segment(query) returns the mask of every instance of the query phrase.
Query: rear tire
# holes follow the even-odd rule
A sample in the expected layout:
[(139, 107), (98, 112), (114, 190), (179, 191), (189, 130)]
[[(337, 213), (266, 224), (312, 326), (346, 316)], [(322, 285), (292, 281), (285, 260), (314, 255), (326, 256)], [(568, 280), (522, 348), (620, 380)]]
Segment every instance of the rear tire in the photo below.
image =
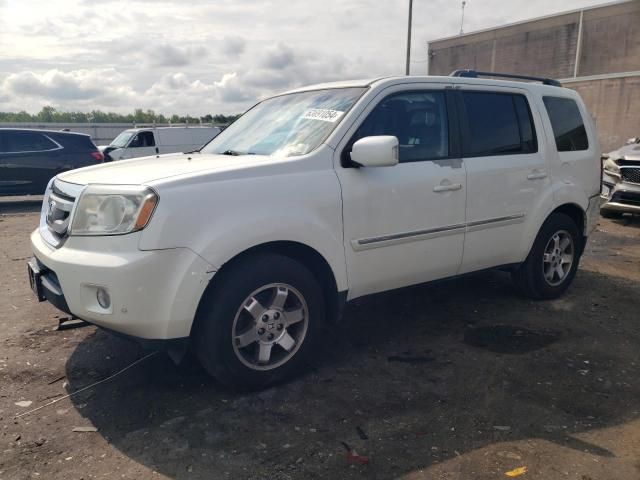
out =
[(525, 261), (512, 275), (514, 281), (524, 295), (536, 299), (551, 299), (556, 298), (563, 294), (572, 282), (577, 270), (582, 249), (582, 237), (574, 221), (567, 215), (560, 213), (554, 213), (545, 221), (539, 232), (528, 256)]
[(283, 255), (267, 253), (249, 256), (229, 266), (229, 270), (222, 272), (211, 291), (207, 292), (199, 311), (193, 335), (197, 355), (206, 370), (224, 384), (238, 390), (252, 390), (261, 389), (288, 379), (305, 369), (312, 360), (325, 316), (322, 289), (315, 277), (306, 267), (297, 261)]

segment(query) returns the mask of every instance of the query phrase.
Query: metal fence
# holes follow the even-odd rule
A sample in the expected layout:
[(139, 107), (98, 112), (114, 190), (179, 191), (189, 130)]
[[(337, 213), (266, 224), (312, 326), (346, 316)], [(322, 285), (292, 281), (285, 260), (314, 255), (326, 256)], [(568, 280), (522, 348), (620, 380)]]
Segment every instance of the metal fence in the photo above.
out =
[(74, 132), (89, 134), (96, 145), (107, 145), (120, 133), (124, 130), (139, 127), (147, 127), (151, 128), (154, 126), (158, 127), (179, 126), (221, 126), (208, 123), (196, 124), (153, 124), (111, 123), (57, 123), (35, 122), (0, 122), (0, 128), (21, 128), (51, 130), (60, 130), (67, 129)]

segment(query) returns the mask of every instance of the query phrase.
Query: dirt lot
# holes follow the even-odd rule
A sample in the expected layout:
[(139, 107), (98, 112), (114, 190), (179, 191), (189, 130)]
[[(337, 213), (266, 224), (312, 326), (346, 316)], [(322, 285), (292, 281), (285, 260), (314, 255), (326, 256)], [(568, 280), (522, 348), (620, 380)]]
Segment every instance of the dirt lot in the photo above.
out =
[[(162, 479), (308, 479), (312, 478), (499, 479), (517, 467), (528, 467), (522, 479), (638, 480), (640, 471), (640, 220), (603, 221), (590, 241), (574, 285), (561, 300), (534, 303), (517, 295), (506, 274), (498, 272), (384, 294), (360, 300), (346, 309), (344, 326), (327, 334), (325, 356), (310, 373), (286, 385), (251, 395), (232, 394), (210, 379), (193, 359), (176, 366), (163, 354), (154, 355), (111, 381), (22, 418), (13, 417), (106, 377), (148, 353), (137, 346), (91, 327), (56, 332), (59, 312), (46, 303), (36, 303), (28, 287), (25, 263), (29, 256), (28, 234), (37, 224), (38, 202), (0, 202), (0, 479)], [(368, 465), (348, 460), (343, 442), (369, 460)], [(97, 426), (97, 432), (73, 432), (74, 427)]]

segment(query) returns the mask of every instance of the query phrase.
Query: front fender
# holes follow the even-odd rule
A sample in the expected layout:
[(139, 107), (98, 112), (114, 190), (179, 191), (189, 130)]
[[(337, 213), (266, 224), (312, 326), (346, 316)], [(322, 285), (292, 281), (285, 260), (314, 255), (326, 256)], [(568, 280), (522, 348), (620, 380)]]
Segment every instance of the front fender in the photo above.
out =
[(168, 185), (159, 190), (160, 200), (151, 222), (143, 232), (140, 242), (141, 250), (183, 247), (189, 248), (205, 259), (217, 269), (243, 251), (261, 244), (277, 241), (291, 241), (307, 245), (322, 255), (332, 269), (339, 290), (346, 290), (348, 286), (343, 241), (341, 196), (340, 187), (332, 169), (321, 169), (264, 176)]
[[(328, 263), (334, 275), (338, 290), (342, 291), (348, 289), (344, 252), (341, 238), (337, 238), (334, 233), (321, 225), (311, 222), (306, 218), (289, 216), (266, 220), (256, 220), (249, 225), (245, 224), (238, 224), (231, 226), (223, 231), (217, 231), (207, 244), (200, 247), (202, 257), (218, 269), (224, 264), (248, 249), (271, 242), (288, 241), (305, 245), (317, 251)], [(271, 220), (277, 220), (274, 224)]]

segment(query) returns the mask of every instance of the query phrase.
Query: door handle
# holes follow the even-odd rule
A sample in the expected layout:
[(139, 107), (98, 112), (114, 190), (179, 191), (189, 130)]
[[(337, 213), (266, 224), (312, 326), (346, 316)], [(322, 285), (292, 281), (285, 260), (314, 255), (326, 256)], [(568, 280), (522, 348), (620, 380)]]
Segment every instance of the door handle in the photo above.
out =
[(545, 171), (533, 170), (527, 177), (528, 180), (532, 180), (543, 179), (547, 177), (547, 173)]
[(457, 183), (454, 184), (442, 185), (443, 184), (439, 185), (433, 187), (433, 191), (436, 192), (456, 191), (461, 189), (463, 184)]

